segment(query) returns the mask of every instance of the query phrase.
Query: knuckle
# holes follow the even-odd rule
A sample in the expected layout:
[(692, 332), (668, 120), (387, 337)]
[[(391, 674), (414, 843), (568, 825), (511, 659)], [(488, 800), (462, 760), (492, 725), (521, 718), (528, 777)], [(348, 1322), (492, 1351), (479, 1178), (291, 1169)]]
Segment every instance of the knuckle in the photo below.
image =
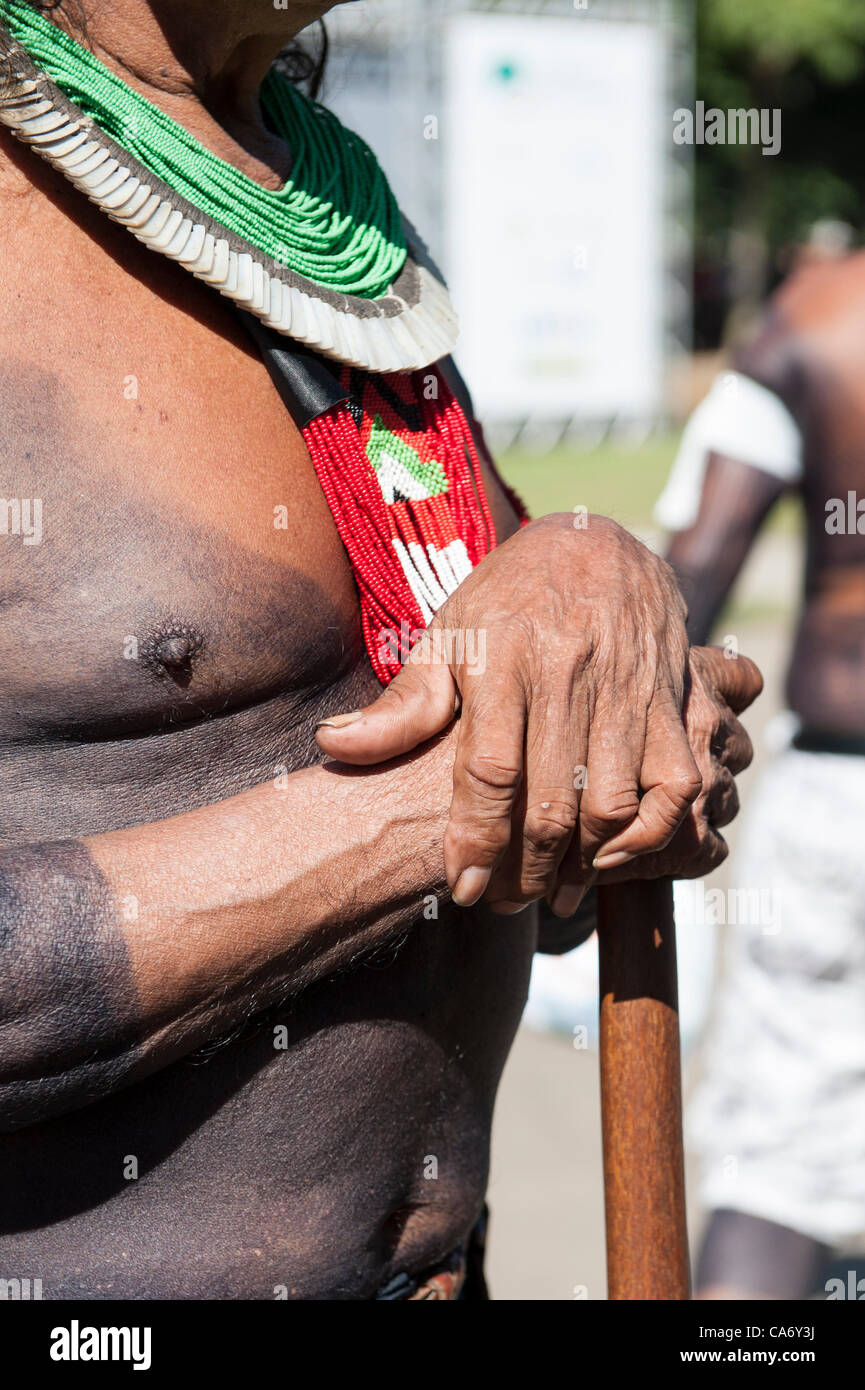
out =
[(741, 772), (750, 765), (753, 759), (753, 744), (747, 733), (740, 725), (734, 736), (730, 741), (728, 760), (728, 765), (731, 771), (735, 773)]
[(716, 761), (735, 774), (742, 771), (749, 766), (753, 758), (753, 745), (749, 735), (739, 721), (734, 719), (723, 723), (718, 730), (710, 745), (710, 751)]
[(486, 847), (492, 851), (498, 852), (509, 843), (511, 836), (510, 818), (496, 815), (465, 815), (454, 817), (451, 822), (449, 836), (456, 849), (473, 845)]
[(745, 694), (749, 701), (753, 701), (762, 693), (764, 686), (764, 680), (762, 672), (755, 662), (749, 658), (744, 657), (745, 667)]
[(639, 795), (636, 787), (624, 787), (615, 791), (611, 791), (604, 795), (601, 806), (601, 814), (606, 820), (625, 821), (630, 820), (637, 814), (639, 807)]
[(569, 839), (575, 829), (578, 815), (576, 806), (565, 799), (531, 807), (526, 813), (523, 834), (525, 844), (529, 851), (536, 855), (545, 857), (555, 854), (560, 848), (563, 842)]
[(712, 822), (715, 827), (723, 827), (732, 823), (739, 813), (740, 805), (737, 793), (733, 790), (724, 800), (717, 813), (712, 816)]
[(397, 677), (371, 707), (371, 713), (380, 715), (397, 730), (404, 733), (408, 732), (413, 714), (411, 692), (407, 684), (399, 685)]
[(487, 863), (496, 858), (506, 849), (510, 841), (510, 825), (507, 819), (498, 817), (485, 820), (452, 820), (447, 828), (446, 841), (447, 849), (460, 857), (463, 862)]
[(676, 773), (664, 782), (664, 788), (670, 800), (677, 808), (684, 809), (693, 804), (703, 792), (704, 779), (695, 765), (693, 768)]
[(700, 876), (710, 873), (724, 862), (729, 852), (729, 848), (725, 840), (713, 827), (706, 825), (699, 833), (698, 839), (693, 858), (693, 871), (691, 876)]
[(763, 688), (763, 678), (760, 669), (751, 659), (739, 653), (735, 659), (734, 667), (736, 680), (735, 697), (744, 704), (749, 704), (760, 694)]
[(596, 804), (585, 809), (581, 814), (581, 820), (592, 839), (605, 840), (627, 827), (634, 819), (640, 809), (638, 800), (635, 795), (627, 803), (624, 799), (611, 803), (605, 802)]
[(668, 864), (665, 871), (676, 877), (690, 879), (699, 878), (711, 873), (725, 861), (730, 850), (723, 837), (712, 826), (691, 827), (689, 833), (675, 838), (667, 850)]
[(521, 770), (505, 761), (488, 755), (474, 754), (461, 765), (455, 774), (464, 791), (481, 799), (502, 802), (509, 800), (521, 776)]
[(666, 848), (674, 838), (681, 824), (674, 815), (665, 815), (658, 809), (655, 814), (646, 825), (646, 837), (650, 848), (656, 851)]
[(713, 832), (706, 842), (703, 848), (703, 858), (705, 867), (700, 870), (701, 873), (709, 873), (718, 867), (727, 859), (729, 852), (729, 847), (726, 841), (720, 834)]
[(695, 672), (705, 680), (712, 681), (715, 671), (720, 669), (720, 663), (723, 659), (723, 654), (720, 648), (703, 646), (692, 646), (689, 651), (689, 664), (693, 672)]
[(414, 673), (409, 671), (408, 667), (403, 667), (400, 672), (381, 694), (377, 702), (384, 708), (403, 709), (408, 703), (413, 693), (413, 681)]
[(726, 767), (719, 767), (705, 798), (704, 817), (713, 826), (728, 824), (737, 814), (739, 807), (738, 793), (733, 775)]

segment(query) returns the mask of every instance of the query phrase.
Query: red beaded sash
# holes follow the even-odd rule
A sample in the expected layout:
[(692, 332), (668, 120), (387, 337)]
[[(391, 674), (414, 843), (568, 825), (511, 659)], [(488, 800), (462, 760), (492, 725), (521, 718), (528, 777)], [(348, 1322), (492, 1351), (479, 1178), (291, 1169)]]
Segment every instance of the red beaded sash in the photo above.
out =
[(496, 544), (496, 534), (483, 483), (479, 456), (468, 420), (439, 370), (434, 367), (409, 374), (374, 375), (343, 367), (340, 381), (349, 398), (309, 421), (303, 431), (316, 471), (353, 569), (360, 595), (364, 639), (372, 666), (384, 684), (397, 673), (410, 647), (457, 586)]

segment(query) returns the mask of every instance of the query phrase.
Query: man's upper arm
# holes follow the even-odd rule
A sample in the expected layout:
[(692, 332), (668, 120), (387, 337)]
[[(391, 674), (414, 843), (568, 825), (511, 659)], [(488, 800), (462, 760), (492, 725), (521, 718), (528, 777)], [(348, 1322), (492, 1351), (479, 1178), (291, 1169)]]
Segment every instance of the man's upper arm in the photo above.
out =
[(669, 479), (655, 509), (655, 520), (673, 535), (667, 556), (677, 573), (690, 610), (689, 631), (693, 641), (705, 641), (762, 524), (781, 494), (798, 486), (803, 475), (804, 433), (799, 418), (802, 373), (794, 338), (775, 308), (770, 309), (757, 335), (736, 354), (733, 370), (722, 373), (688, 422)]
[(128, 952), (111, 891), (84, 845), (74, 840), (9, 848), (0, 852), (0, 1130), (14, 1129), (80, 1105), (122, 1085), (137, 1060), (136, 1034), (137, 998)]

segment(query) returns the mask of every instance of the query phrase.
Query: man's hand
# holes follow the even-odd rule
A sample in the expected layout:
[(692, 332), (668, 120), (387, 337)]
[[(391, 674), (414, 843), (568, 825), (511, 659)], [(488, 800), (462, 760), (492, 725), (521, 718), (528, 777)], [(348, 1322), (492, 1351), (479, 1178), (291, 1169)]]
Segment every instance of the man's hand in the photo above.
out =
[[(696, 656), (690, 676), (684, 605), (670, 568), (614, 522), (593, 515), (578, 529), (571, 514), (556, 514), (535, 521), (490, 554), (443, 606), (401, 672), (373, 706), (319, 726), (318, 741), (327, 754), (348, 763), (373, 764), (405, 753), (446, 727), (460, 711), (452, 806), (445, 841), (445, 867), (454, 898), (465, 906), (483, 897), (505, 912), (547, 895), (559, 915), (571, 915), (598, 870), (619, 869), (637, 856), (656, 856), (670, 845), (668, 873), (706, 872), (722, 857), (715, 827), (733, 806), (730, 775), (748, 762), (747, 738), (731, 711), (744, 708), (760, 692), (760, 674), (746, 658)], [(642, 876), (635, 866), (621, 878)], [(680, 850), (671, 846), (682, 827)]]
[(726, 859), (729, 849), (719, 829), (734, 820), (740, 806), (734, 777), (750, 764), (753, 751), (750, 738), (736, 716), (752, 703), (762, 689), (762, 678), (754, 663), (745, 657), (729, 657), (721, 648), (693, 647), (690, 652), (689, 677), (684, 706), (685, 728), (702, 777), (702, 789), (670, 843), (659, 852), (644, 855), (598, 874), (598, 883), (661, 877), (695, 878), (708, 873)]

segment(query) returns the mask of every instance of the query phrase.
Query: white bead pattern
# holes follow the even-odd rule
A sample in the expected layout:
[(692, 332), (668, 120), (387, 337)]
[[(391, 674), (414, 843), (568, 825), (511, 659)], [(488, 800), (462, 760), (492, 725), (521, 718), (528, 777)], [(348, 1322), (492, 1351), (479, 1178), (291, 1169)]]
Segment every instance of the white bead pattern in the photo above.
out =
[(142, 244), (180, 263), (192, 274), (256, 316), (273, 329), (345, 364), (377, 372), (397, 372), (423, 368), (452, 352), (459, 329), (446, 287), (423, 263), (424, 249), (412, 227), (406, 223), (409, 258), (414, 261), (420, 289), (417, 302), (410, 306), (391, 291), (388, 298), (403, 304), (395, 315), (354, 313), (314, 296), (272, 274), (259, 262), (254, 248), (241, 252), (181, 211), (112, 153), (107, 139), (86, 116), (77, 120), (57, 109), (43, 89), (47, 81), (16, 73), (7, 92), (0, 81), (0, 122), (60, 172), (113, 220), (125, 226)]

